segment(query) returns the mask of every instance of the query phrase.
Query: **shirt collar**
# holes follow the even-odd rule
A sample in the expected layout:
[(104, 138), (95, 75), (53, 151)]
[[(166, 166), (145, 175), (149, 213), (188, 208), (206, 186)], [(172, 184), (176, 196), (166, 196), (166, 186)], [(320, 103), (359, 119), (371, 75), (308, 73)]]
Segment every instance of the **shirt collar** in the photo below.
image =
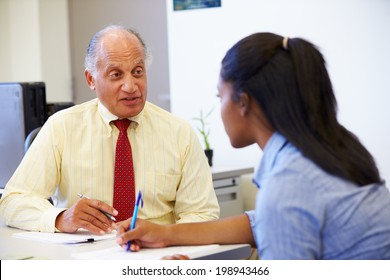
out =
[[(107, 125), (111, 127), (110, 124), (113, 121), (118, 119), (118, 117), (113, 114), (98, 100), (98, 110), (103, 119), (106, 124)], [(137, 115), (129, 118), (132, 122), (131, 123), (131, 127), (136, 127), (141, 124), (142, 117), (144, 113), (145, 107), (144, 107), (141, 112)], [(147, 105), (146, 103), (145, 106)]]
[(267, 179), (271, 172), (275, 164), (277, 156), (284, 146), (287, 144), (288, 140), (282, 135), (278, 132), (275, 132), (270, 138), (266, 144), (263, 151), (263, 156), (260, 163), (255, 175), (253, 181), (257, 186), (259, 188), (260, 188), (262, 181)]

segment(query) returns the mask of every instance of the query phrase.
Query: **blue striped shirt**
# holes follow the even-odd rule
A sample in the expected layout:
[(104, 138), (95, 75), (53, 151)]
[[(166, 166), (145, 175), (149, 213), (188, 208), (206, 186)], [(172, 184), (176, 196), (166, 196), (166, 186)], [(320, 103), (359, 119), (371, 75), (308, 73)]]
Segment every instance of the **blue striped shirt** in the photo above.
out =
[(353, 183), (331, 175), (325, 172), (310, 160), (304, 157), (299, 150), (278, 133), (274, 133), (266, 145), (261, 163), (254, 177), (254, 182), (259, 188), (255, 210), (248, 213), (259, 254), (260, 259), (390, 259), (390, 194), (385, 185), (374, 184), (363, 187), (358, 187)]

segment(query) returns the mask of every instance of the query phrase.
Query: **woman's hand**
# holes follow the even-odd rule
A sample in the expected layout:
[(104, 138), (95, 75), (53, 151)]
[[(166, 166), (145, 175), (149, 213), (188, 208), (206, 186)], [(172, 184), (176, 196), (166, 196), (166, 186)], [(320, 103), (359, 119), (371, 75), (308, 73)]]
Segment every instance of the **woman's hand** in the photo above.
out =
[(166, 256), (161, 259), (163, 260), (190, 260), (190, 258), (186, 255), (175, 254), (175, 255), (170, 256)]
[(160, 248), (169, 246), (168, 238), (169, 236), (169, 225), (158, 225), (141, 219), (137, 219), (136, 224), (134, 230), (129, 230), (132, 218), (124, 221), (117, 224), (117, 237), (116, 241), (122, 248), (127, 249), (127, 243), (131, 240), (130, 251), (139, 251), (141, 247), (150, 248)]

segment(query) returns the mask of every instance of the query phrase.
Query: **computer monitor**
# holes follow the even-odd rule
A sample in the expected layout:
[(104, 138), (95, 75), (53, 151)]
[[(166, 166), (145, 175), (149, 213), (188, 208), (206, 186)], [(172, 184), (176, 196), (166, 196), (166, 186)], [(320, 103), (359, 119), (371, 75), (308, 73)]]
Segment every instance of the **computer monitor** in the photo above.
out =
[(0, 188), (4, 188), (21, 161), (24, 155), (24, 143), (27, 136), (34, 129), (43, 125), (47, 118), (45, 84), (42, 82), (25, 82), (23, 83), (0, 83)]

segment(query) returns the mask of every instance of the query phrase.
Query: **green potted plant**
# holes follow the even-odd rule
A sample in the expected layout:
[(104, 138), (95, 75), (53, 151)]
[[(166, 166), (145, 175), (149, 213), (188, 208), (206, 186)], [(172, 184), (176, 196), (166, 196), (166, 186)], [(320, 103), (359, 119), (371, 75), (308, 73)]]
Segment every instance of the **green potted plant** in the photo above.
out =
[(208, 128), (209, 123), (206, 121), (207, 119), (211, 114), (213, 110), (213, 107), (208, 113), (204, 115), (202, 110), (200, 110), (200, 116), (193, 119), (199, 121), (200, 125), (201, 126), (197, 127), (198, 130), (202, 136), (203, 140), (204, 140), (205, 150), (204, 150), (210, 166), (212, 166), (213, 153), (213, 149), (211, 149), (209, 138), (210, 132), (210, 128)]

